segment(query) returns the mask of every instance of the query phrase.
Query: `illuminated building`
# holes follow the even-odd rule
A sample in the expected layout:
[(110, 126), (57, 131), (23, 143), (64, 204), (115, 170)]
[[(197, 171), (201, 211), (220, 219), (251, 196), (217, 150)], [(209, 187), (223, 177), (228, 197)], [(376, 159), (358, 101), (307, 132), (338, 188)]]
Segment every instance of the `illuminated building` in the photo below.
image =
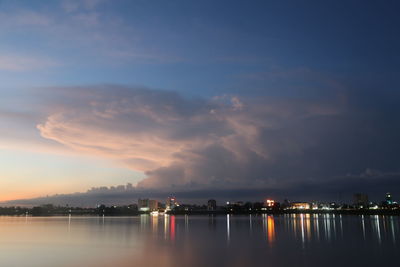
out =
[(306, 209), (304, 210), (310, 209), (310, 204), (306, 202), (294, 202), (290, 203), (291, 210), (292, 209)]
[(174, 208), (179, 206), (179, 204), (177, 202), (175, 197), (168, 197), (166, 204), (166, 211), (170, 211), (174, 209)]
[(390, 205), (393, 204), (391, 193), (386, 193), (386, 204)]
[(149, 200), (149, 207), (150, 211), (157, 211), (158, 209), (158, 201), (156, 200)]
[(149, 205), (149, 199), (138, 199), (138, 205), (139, 211), (148, 211), (150, 210)]
[(207, 208), (209, 211), (215, 211), (217, 208), (216, 200), (212, 199), (210, 199), (209, 201), (208, 199)]
[(264, 202), (264, 207), (268, 207), (271, 208), (275, 206), (275, 201), (271, 199), (265, 199)]
[(154, 200), (144, 199), (138, 199), (138, 205), (139, 211), (154, 211), (158, 210), (158, 201)]

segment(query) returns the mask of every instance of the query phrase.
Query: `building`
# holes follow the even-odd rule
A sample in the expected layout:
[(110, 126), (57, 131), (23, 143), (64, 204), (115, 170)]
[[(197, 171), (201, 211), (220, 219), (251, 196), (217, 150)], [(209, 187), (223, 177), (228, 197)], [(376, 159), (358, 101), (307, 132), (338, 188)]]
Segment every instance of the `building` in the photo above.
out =
[(275, 201), (271, 199), (265, 199), (264, 202), (264, 207), (271, 208), (275, 206)]
[(216, 200), (212, 199), (211, 199), (209, 200), (208, 201), (207, 206), (207, 210), (210, 211), (215, 211), (217, 208)]
[(151, 210), (149, 208), (149, 199), (138, 199), (138, 207), (139, 211), (147, 211)]
[(149, 210), (152, 211), (158, 211), (158, 201), (156, 200), (149, 200)]
[(138, 207), (139, 211), (145, 211), (143, 212), (150, 211), (157, 211), (158, 209), (158, 201), (154, 200), (146, 199), (138, 199)]
[(386, 204), (390, 205), (394, 203), (393, 202), (392, 198), (391, 193), (386, 193), (386, 199), (385, 197), (386, 201)]
[(290, 208), (293, 209), (301, 209), (301, 210), (305, 209), (307, 210), (311, 208), (311, 207), (310, 203), (304, 202), (294, 202), (290, 203)]
[(174, 209), (174, 208), (179, 206), (179, 204), (177, 202), (175, 197), (168, 197), (166, 204), (166, 211), (170, 211)]
[(353, 198), (354, 200), (354, 205), (359, 208), (365, 208), (367, 207), (369, 202), (367, 194), (357, 193), (355, 193)]

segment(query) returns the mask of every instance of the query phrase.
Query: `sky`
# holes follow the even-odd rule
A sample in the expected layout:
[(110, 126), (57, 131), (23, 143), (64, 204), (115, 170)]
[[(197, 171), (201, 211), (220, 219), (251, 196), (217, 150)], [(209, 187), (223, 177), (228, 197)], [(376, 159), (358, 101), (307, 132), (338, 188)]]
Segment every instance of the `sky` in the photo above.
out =
[(261, 200), (266, 197), (295, 200), (347, 201), (357, 192), (368, 193), (372, 200), (380, 201), (388, 190), (400, 201), (400, 104), (400, 51), (400, 22), (398, 1), (161, 1), (90, 0), (74, 1), (16, 1), (0, 0), (0, 200), (10, 203), (55, 202), (62, 204), (91, 205), (95, 203), (130, 203), (138, 197), (163, 199), (171, 194), (186, 202), (201, 202), (209, 198), (220, 200)]

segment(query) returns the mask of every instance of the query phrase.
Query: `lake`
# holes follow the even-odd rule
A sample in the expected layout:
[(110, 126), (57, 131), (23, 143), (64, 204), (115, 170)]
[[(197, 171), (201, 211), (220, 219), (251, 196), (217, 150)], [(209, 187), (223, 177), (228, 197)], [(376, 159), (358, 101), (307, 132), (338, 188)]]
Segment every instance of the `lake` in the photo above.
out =
[(195, 216), (155, 216), (145, 215), (131, 217), (0, 217), (0, 266), (137, 266), (141, 267), (152, 266), (162, 267), (167, 266), (187, 267), (192, 266), (349, 266), (398, 266), (400, 251), (400, 221), (398, 216), (367, 216), (323, 214), (319, 215), (298, 214), (287, 214), (283, 215), (245, 215)]

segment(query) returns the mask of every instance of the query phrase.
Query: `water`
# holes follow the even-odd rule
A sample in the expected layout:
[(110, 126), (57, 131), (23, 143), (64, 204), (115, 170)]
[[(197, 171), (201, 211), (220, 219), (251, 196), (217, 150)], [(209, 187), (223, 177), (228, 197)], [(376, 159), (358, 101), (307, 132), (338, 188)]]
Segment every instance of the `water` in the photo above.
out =
[(167, 266), (187, 267), (192, 266), (331, 266), (397, 266), (400, 249), (400, 218), (395, 216), (294, 215), (287, 214), (271, 216), (265, 215), (240, 216), (236, 215), (220, 216), (161, 216), (155, 217), (147, 215), (132, 217), (0, 217), (0, 266), (137, 266), (141, 267), (150, 266), (162, 267)]

